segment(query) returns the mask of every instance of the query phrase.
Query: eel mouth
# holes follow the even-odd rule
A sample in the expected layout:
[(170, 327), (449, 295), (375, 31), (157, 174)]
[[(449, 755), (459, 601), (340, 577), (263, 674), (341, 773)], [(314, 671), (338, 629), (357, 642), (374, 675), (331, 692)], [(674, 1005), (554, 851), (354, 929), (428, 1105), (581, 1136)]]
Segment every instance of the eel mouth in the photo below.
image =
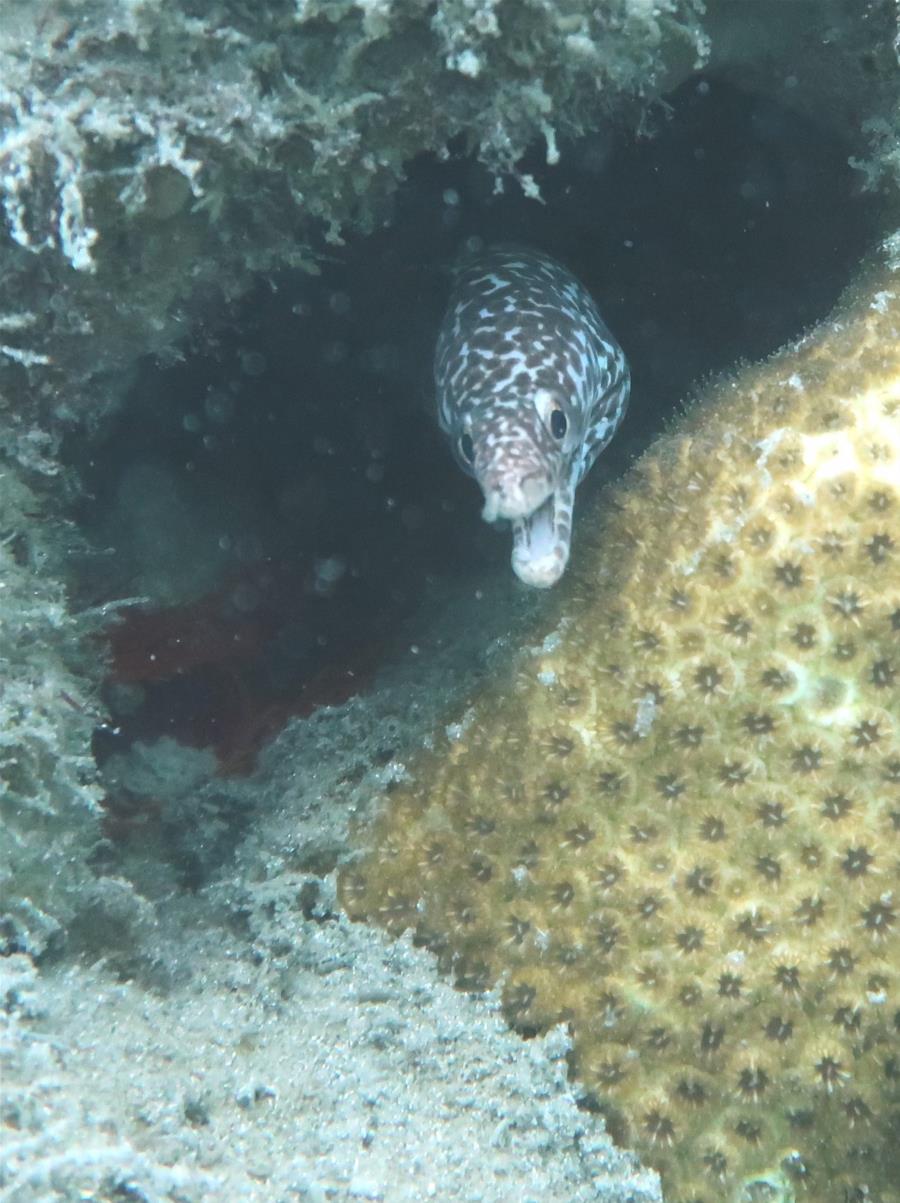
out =
[(513, 537), (512, 568), (521, 581), (533, 587), (548, 588), (556, 584), (565, 570), (569, 555), (569, 521), (570, 507), (565, 507), (558, 491), (553, 493), (527, 516), (512, 519)]

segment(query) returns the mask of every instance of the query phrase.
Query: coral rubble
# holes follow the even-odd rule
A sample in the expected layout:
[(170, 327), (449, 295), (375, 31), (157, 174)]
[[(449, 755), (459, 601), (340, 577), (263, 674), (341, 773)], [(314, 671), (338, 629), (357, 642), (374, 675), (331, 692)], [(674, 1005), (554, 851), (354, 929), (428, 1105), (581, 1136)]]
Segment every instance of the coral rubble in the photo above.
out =
[(660, 1170), (671, 1203), (803, 1198), (820, 1203), (900, 1200), (895, 1133), (900, 1077), (900, 274), (879, 267), (857, 284), (833, 318), (768, 361), (715, 386), (601, 504), (587, 548), (576, 546), (574, 572), (546, 635), (392, 794), (365, 839), (370, 849), (343, 875), (342, 896), (351, 915), (375, 917), (395, 932), (413, 927), (470, 990), (502, 981), (507, 1013), (524, 1032), (566, 1020), (574, 1032), (573, 1071), (606, 1113), (613, 1130)]

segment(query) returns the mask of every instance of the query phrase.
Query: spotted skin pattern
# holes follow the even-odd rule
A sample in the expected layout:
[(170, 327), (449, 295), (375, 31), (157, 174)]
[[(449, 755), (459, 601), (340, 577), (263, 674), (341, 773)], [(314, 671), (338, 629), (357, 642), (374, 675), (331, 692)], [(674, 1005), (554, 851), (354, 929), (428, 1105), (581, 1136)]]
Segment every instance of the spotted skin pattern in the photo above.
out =
[(521, 580), (536, 587), (551, 587), (563, 575), (569, 556), (575, 489), (614, 434), (627, 407), (630, 383), (627, 361), (585, 288), (562, 265), (545, 255), (522, 247), (494, 247), (461, 265), (437, 341), (434, 370), (439, 421), (463, 470), (476, 478), (485, 497), (484, 519), (509, 519), (513, 533), (512, 567)]

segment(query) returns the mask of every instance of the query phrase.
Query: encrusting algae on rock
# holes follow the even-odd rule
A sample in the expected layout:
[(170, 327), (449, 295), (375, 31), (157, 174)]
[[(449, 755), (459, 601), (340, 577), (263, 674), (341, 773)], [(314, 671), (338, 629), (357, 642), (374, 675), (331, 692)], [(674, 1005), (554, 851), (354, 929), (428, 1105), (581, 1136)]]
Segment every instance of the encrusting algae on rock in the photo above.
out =
[(881, 272), (856, 288), (838, 314), (796, 345), (718, 386), (602, 502), (593, 537), (582, 522), (574, 567), (543, 645), (477, 701), (458, 732), (424, 757), (363, 836), (369, 850), (343, 873), (342, 897), (351, 916), (369, 916), (397, 932), (412, 927), (468, 989), (501, 983), (509, 1019), (526, 1033), (565, 1020), (573, 1032), (573, 1073), (608, 1116), (613, 1133), (661, 1171), (670, 1203), (806, 1199), (814, 1203), (896, 1203), (900, 1196), (897, 1144), (900, 1097), (900, 274)]

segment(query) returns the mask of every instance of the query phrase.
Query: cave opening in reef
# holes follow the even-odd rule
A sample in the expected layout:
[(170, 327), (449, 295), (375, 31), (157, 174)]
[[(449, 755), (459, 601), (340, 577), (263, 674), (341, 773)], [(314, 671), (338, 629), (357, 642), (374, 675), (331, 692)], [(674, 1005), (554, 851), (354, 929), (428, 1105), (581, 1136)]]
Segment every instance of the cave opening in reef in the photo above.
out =
[(439, 595), (446, 583), (487, 590), (509, 575), (509, 537), (481, 523), (478, 489), (455, 466), (431, 413), (431, 357), (453, 263), (474, 240), (510, 240), (542, 248), (565, 262), (587, 285), (630, 360), (633, 382), (629, 419), (581, 489), (572, 553), (578, 555), (578, 522), (587, 520), (589, 496), (645, 448), (703, 377), (773, 351), (827, 313), (878, 230), (878, 210), (848, 162), (849, 148), (792, 111), (707, 78), (694, 78), (655, 113), (645, 138), (603, 133), (560, 147), (560, 162), (549, 168), (543, 145), (520, 167), (541, 190), (537, 201), (508, 179), (503, 187), (459, 148), (443, 162), (428, 156), (411, 163), (389, 222), (377, 232), (322, 247), (314, 272), (292, 270), (264, 279), (222, 320), (193, 330), (176, 364), (143, 363), (126, 406), (89, 448), (71, 452), (86, 491), (78, 517), (93, 546), (84, 577), (84, 599), (144, 598), (109, 628), (111, 663), (106, 700), (116, 721), (97, 735), (97, 758), (167, 735), (186, 745), (211, 748), (225, 774), (250, 771), (260, 748), (287, 720), (366, 690), (379, 665), (402, 653), (397, 633), (427, 592)]

